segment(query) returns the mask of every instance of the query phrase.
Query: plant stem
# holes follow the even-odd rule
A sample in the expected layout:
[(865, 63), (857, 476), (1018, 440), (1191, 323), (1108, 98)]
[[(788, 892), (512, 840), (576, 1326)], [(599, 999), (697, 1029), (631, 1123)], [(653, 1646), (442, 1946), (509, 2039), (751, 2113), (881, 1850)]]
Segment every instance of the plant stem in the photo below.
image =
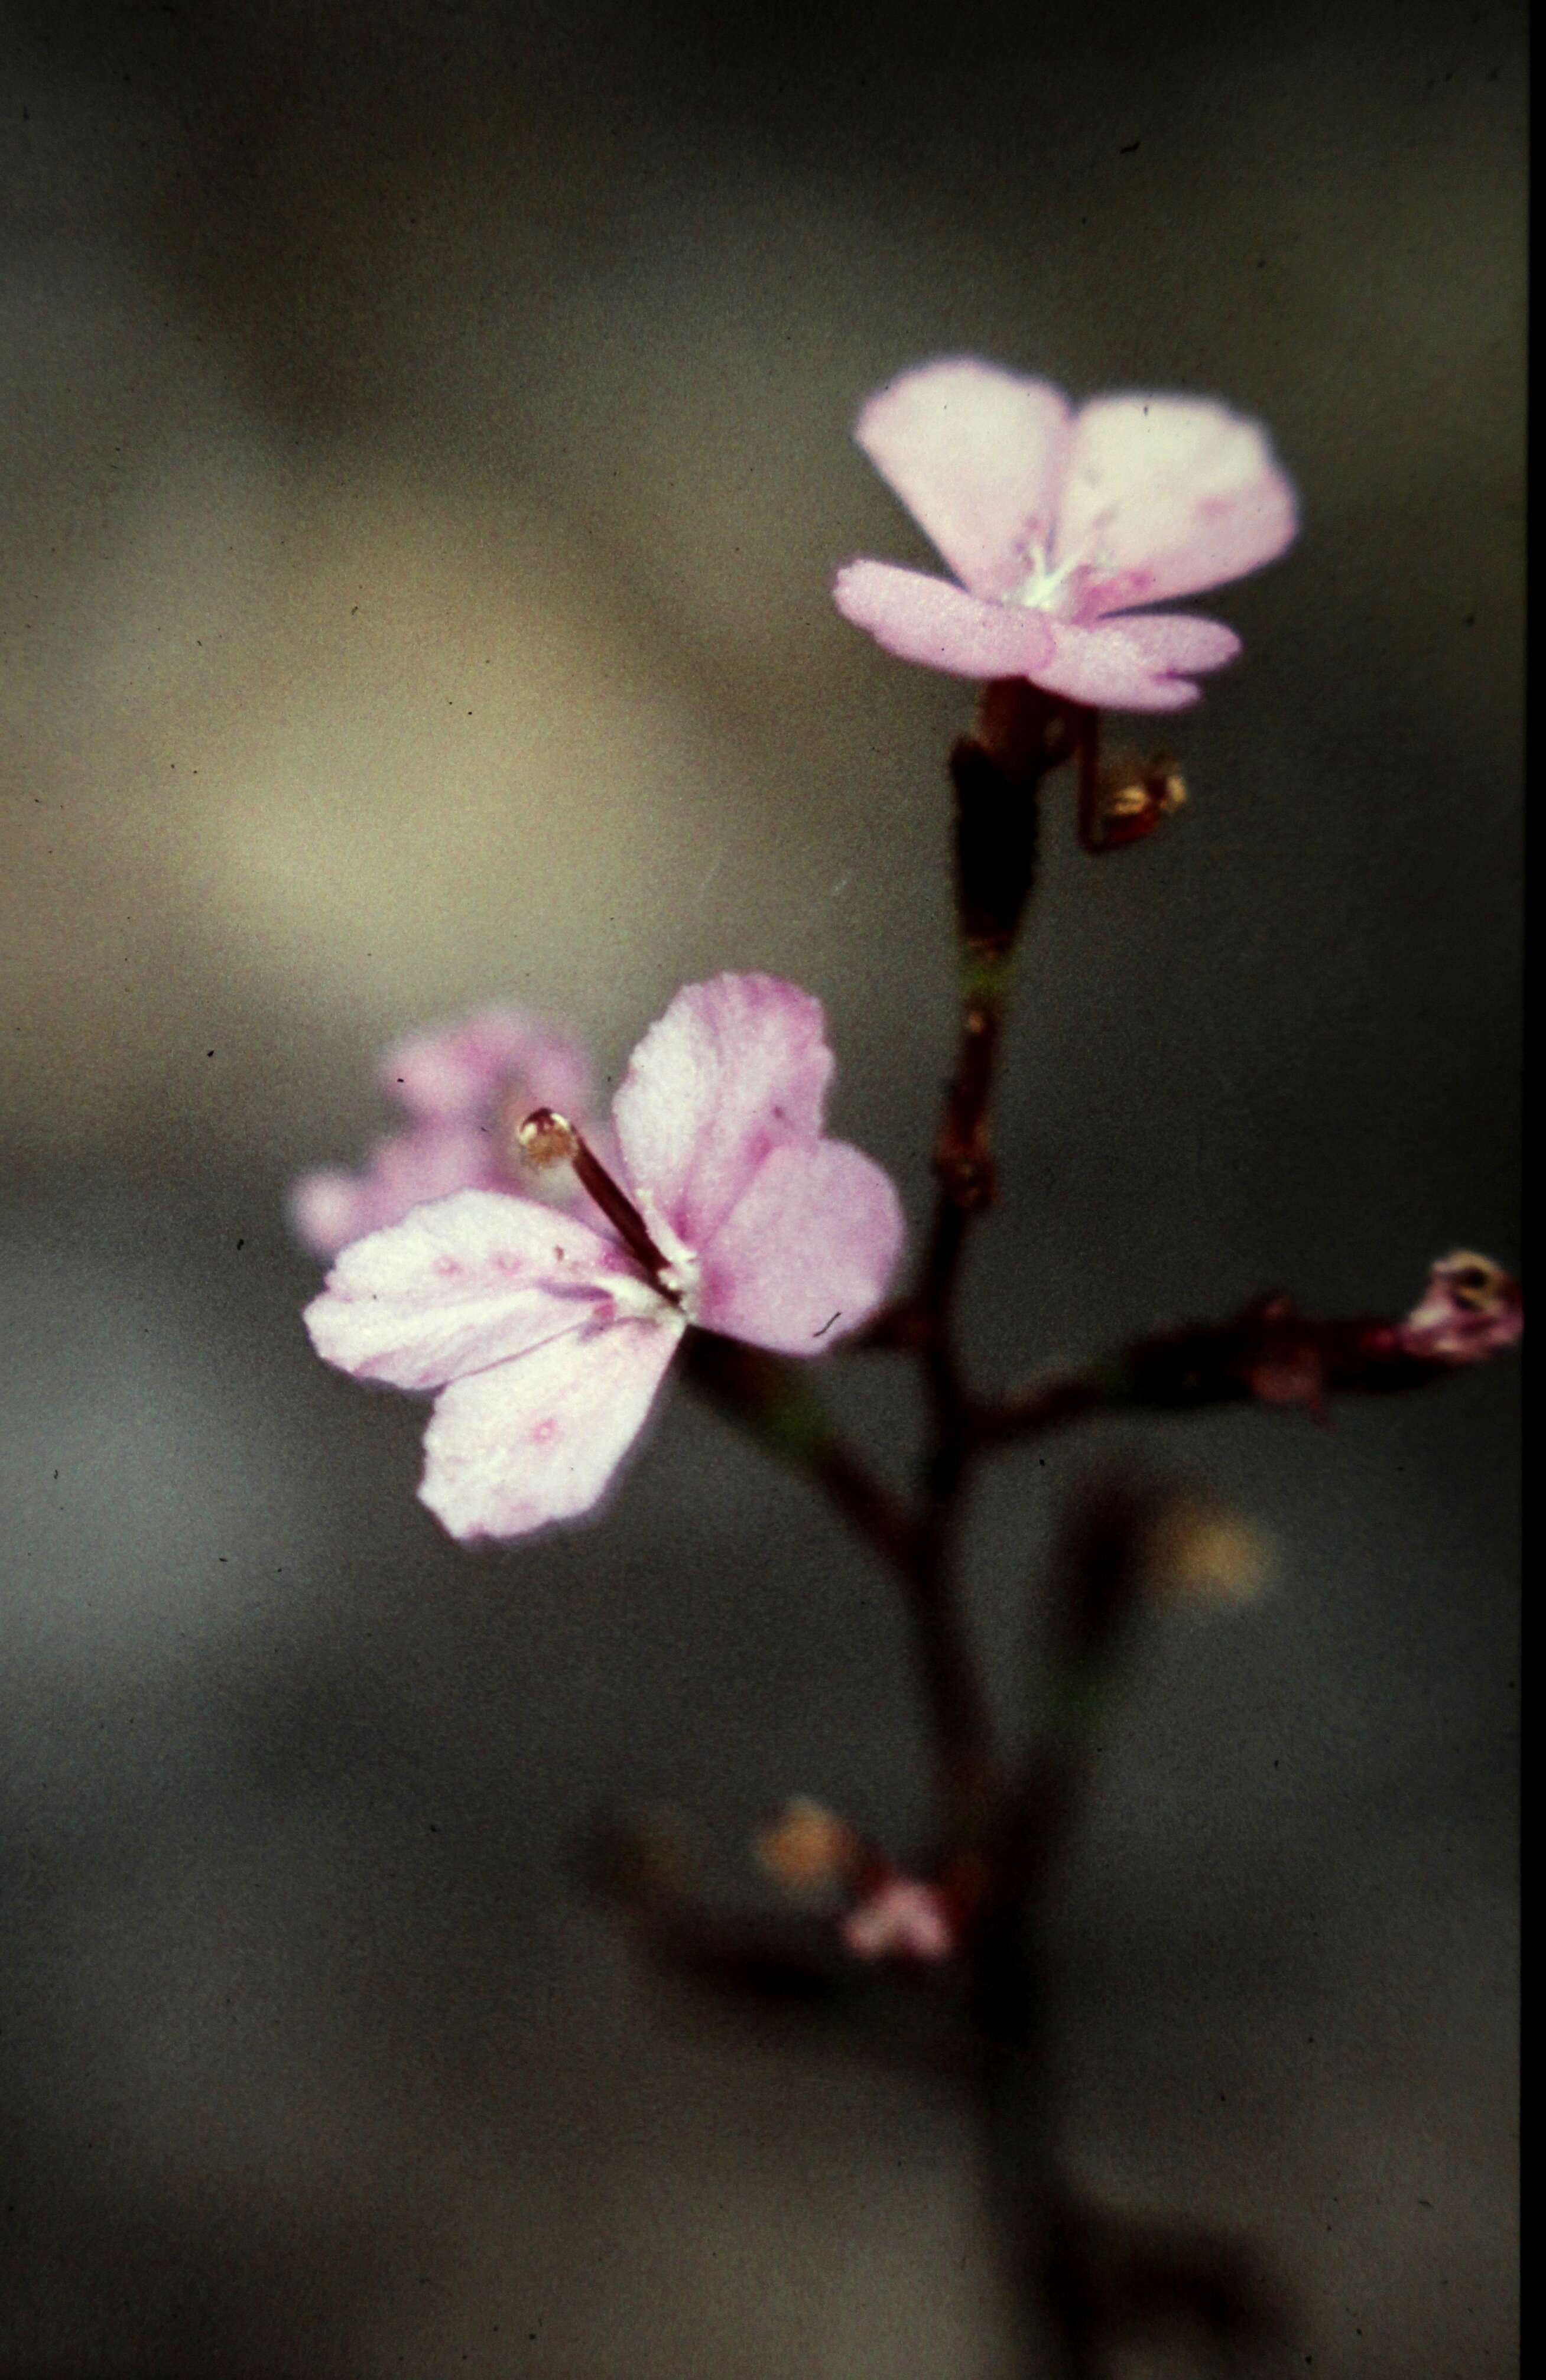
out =
[(1004, 680), (985, 688), (976, 734), (952, 751), (954, 883), (962, 981), (960, 1043), (934, 1147), (935, 1208), (916, 1288), (905, 1309), (900, 1336), (919, 1360), (930, 1428), (923, 1462), (919, 1560), (907, 1583), (918, 1657), (935, 1725), (948, 1836), (969, 1840), (980, 1828), (994, 1794), (996, 1764), (989, 1706), (970, 1654), (958, 1567), (962, 1524), (976, 1453), (972, 1402), (955, 1336), (956, 1300), (973, 1222), (993, 1201), (995, 1185), (989, 1122), (1015, 948), (1036, 874), (1039, 795), (1043, 776), (1068, 756), (1073, 738), (1062, 706), (1022, 682)]

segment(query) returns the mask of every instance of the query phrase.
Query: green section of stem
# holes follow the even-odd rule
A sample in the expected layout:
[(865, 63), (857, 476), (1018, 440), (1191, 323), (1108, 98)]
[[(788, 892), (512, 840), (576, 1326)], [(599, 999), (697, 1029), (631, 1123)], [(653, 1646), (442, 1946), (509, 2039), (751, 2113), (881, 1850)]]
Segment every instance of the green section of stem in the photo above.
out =
[(1013, 950), (989, 951), (970, 938), (963, 937), (958, 947), (959, 981), (962, 999), (968, 1006), (1002, 1008), (1013, 981), (1015, 956)]

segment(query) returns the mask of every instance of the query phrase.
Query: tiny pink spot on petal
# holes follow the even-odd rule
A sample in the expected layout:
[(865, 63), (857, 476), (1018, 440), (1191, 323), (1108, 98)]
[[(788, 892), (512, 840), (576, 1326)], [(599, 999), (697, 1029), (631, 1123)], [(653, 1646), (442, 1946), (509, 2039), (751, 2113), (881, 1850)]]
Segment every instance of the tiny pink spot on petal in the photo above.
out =
[(447, 1279), (459, 1277), (463, 1270), (462, 1263), (454, 1257), (447, 1254), (439, 1257), (433, 1260), (432, 1269), (437, 1276)]
[(518, 1274), (523, 1269), (523, 1258), (510, 1248), (494, 1251), (492, 1260), (493, 1270), (507, 1277)]
[(558, 1434), (558, 1423), (554, 1417), (549, 1416), (537, 1424), (530, 1433), (530, 1443), (537, 1446), (544, 1446), (554, 1441)]

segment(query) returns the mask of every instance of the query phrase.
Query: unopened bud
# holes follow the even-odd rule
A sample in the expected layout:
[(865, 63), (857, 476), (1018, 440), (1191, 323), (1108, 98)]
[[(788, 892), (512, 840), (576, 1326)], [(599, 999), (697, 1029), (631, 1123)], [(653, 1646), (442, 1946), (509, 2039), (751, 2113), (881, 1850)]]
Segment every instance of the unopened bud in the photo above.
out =
[(1471, 1251), (1457, 1251), (1433, 1264), (1422, 1300), (1397, 1327), (1398, 1341), (1406, 1354), (1434, 1361), (1462, 1365), (1478, 1362), (1517, 1342), (1523, 1332), (1523, 1300), (1519, 1285), (1491, 1259)]
[(573, 1162), (580, 1148), (578, 1135), (567, 1119), (550, 1109), (539, 1109), (530, 1113), (518, 1126), (516, 1137), (521, 1151), (530, 1164), (541, 1171), (561, 1162)]
[(860, 1852), (857, 1836), (846, 1823), (812, 1799), (799, 1797), (790, 1801), (777, 1819), (758, 1832), (753, 1845), (760, 1866), (777, 1885), (793, 1893), (812, 1893), (846, 1879), (853, 1872)]
[(1164, 1507), (1152, 1522), (1145, 1552), (1146, 1584), (1157, 1596), (1209, 1603), (1238, 1602), (1252, 1599), (1264, 1586), (1272, 1569), (1272, 1549), (1262, 1536), (1237, 1515), (1201, 1499), (1178, 1498)]

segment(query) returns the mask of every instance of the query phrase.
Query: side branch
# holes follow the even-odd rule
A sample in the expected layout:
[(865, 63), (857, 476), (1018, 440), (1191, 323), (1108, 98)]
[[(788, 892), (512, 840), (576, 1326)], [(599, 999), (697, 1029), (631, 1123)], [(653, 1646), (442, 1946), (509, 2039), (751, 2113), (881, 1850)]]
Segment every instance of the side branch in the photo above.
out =
[(1262, 1297), (1223, 1324), (1197, 1323), (1139, 1340), (1115, 1356), (1085, 1370), (1048, 1376), (995, 1403), (976, 1403), (970, 1419), (973, 1442), (984, 1451), (1038, 1436), (1099, 1414), (1140, 1411), (1180, 1413), (1231, 1402), (1304, 1407), (1322, 1418), (1331, 1394), (1382, 1394), (1422, 1387), (1515, 1344), (1522, 1333), (1522, 1296), (1518, 1284), (1488, 1259), (1463, 1252), (1435, 1264), (1422, 1301), (1406, 1318), (1316, 1318), (1301, 1314), (1284, 1295)]

